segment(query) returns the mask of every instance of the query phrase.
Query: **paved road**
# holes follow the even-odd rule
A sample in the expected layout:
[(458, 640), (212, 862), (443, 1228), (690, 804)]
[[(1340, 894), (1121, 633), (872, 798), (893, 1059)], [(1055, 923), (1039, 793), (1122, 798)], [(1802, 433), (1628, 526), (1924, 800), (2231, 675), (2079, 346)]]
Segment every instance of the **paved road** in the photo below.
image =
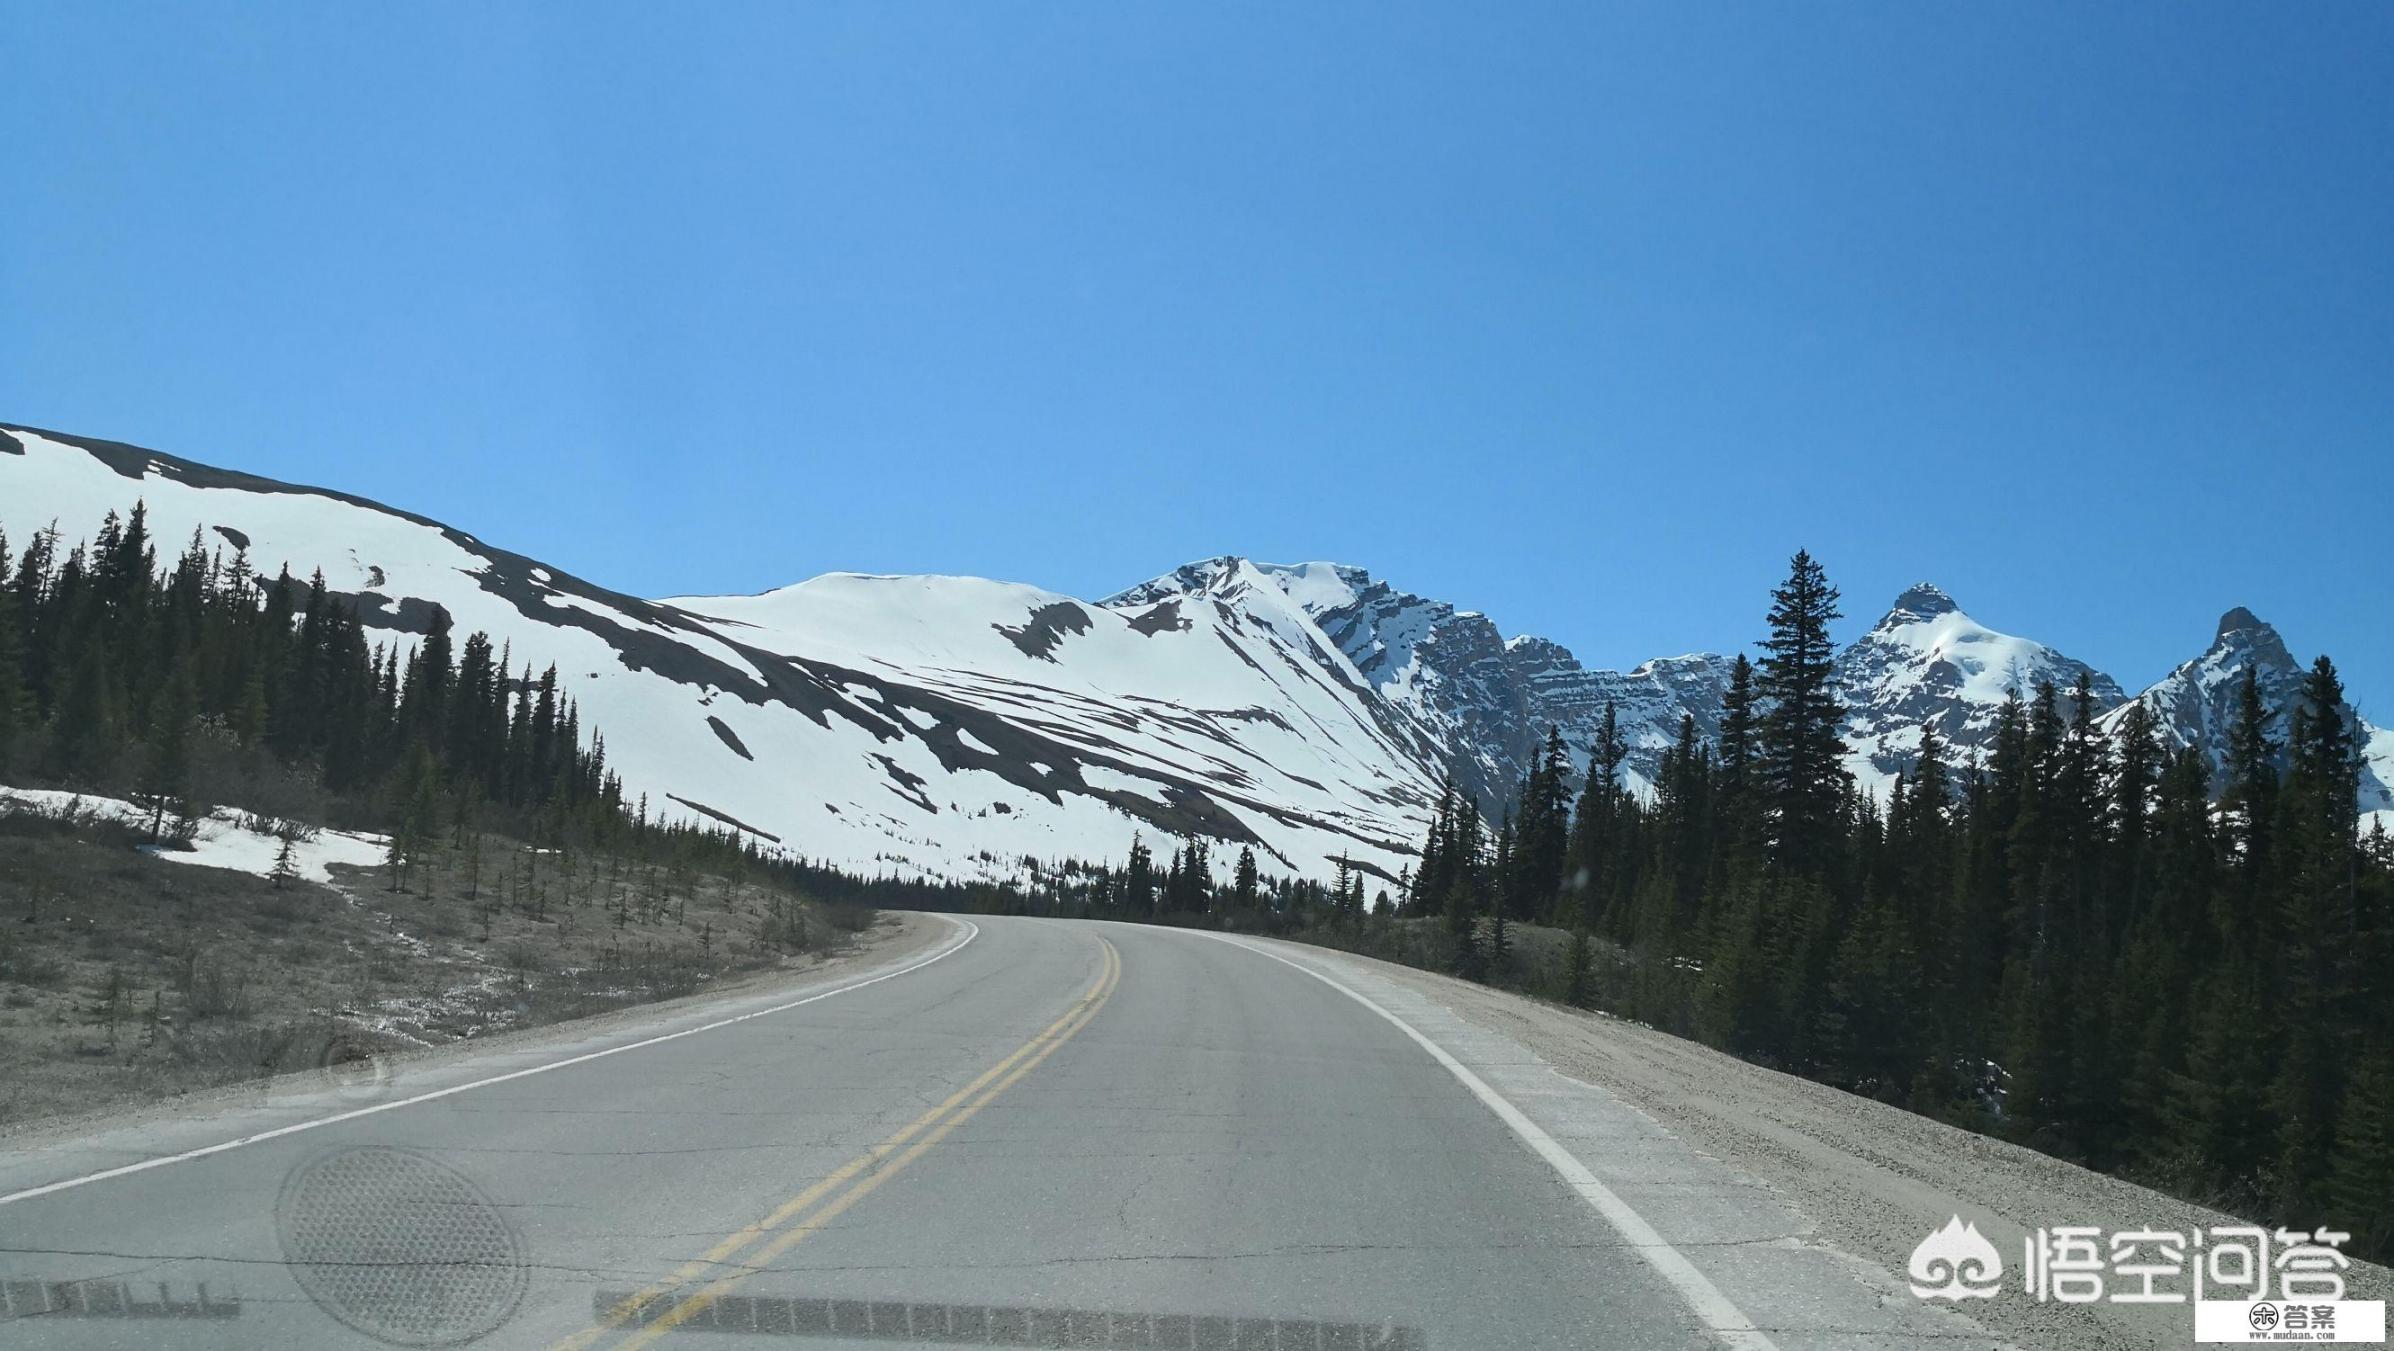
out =
[[(1909, 1345), (1922, 1330), (1870, 1322), (1875, 1296), (1820, 1305), (1822, 1270), (1722, 1266), (1684, 1232), (1671, 1241), (1641, 1224), (1738, 1199), (1735, 1182), (1576, 1111), (1572, 1088), (1497, 1041), (1469, 1038), (1332, 956), (1134, 926), (982, 918), (914, 954), (791, 992), (409, 1074), (393, 1085), (265, 1098), (216, 1115), (146, 1121), (56, 1147), (1, 1152), (0, 1279), (16, 1317), (0, 1323), (5, 1346), (305, 1348), (456, 1342), (495, 1347), (997, 1344), (1488, 1348)], [(1762, 1251), (1754, 1213), (1732, 1209), (1723, 1253)], [(1608, 1136), (1636, 1145), (1630, 1164), (1604, 1162)]]

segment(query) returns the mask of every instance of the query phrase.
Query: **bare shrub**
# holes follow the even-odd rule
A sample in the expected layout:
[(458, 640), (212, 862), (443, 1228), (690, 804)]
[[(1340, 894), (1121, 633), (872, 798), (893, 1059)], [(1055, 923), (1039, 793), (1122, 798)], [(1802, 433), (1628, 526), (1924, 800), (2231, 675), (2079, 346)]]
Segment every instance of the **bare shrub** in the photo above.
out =
[(185, 995), (187, 1012), (194, 1019), (224, 1018), (237, 1020), (247, 1018), (252, 1010), (249, 973), (211, 954), (200, 958), (188, 968), (189, 980)]

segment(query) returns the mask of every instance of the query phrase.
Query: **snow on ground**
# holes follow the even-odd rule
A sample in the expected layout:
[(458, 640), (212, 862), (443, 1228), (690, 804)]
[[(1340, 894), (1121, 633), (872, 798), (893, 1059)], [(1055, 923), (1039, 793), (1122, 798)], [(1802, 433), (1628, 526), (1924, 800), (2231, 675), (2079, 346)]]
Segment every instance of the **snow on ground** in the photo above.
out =
[[(1314, 618), (1362, 604), (1381, 589), (1360, 568), (1212, 559), (1102, 604), (982, 578), (833, 574), (753, 597), (684, 597), (659, 608), (483, 548), (469, 537), (364, 502), (194, 469), (117, 467), (93, 451), (34, 432), (0, 441), (0, 526), (20, 542), (55, 519), (69, 541), (87, 536), (104, 512), (144, 499), (160, 546), (242, 544), (259, 572), (321, 570), (333, 590), (447, 610), (461, 632), (486, 631), (519, 668), (555, 665), (585, 729), (604, 734), (610, 767), (658, 813), (733, 819), (812, 859), (873, 872), (952, 878), (1004, 875), (1023, 857), (1121, 858), (1133, 836), (1207, 827), (1255, 844), (1265, 870), (1326, 878), (1345, 857), (1391, 877), (1408, 864), (1438, 795), (1442, 748), (1473, 731), (1440, 710), (1481, 699), (1476, 686), (1446, 687), (1423, 654), (1451, 606), (1404, 596), (1335, 643)], [(1580, 692), (1566, 735), (1611, 693), (1655, 707), (1641, 745), (1668, 738), (1682, 707), (1717, 707), (1717, 673), (1654, 663), (1652, 679), (1564, 669), (1547, 672)], [(1959, 684), (1990, 689), (2026, 647), (1952, 617), (1934, 622), (1910, 617), (1923, 660), (1961, 655)], [(161, 856), (261, 871), (271, 866), (275, 841), (235, 820), (210, 820), (196, 849)], [(314, 873), (333, 861), (375, 861), (380, 843), (328, 835), (300, 852)], [(383, 607), (375, 637), (406, 646), (417, 640)]]
[[(201, 820), (189, 849), (161, 845), (145, 846), (145, 851), (163, 860), (271, 876), (282, 842), (263, 819), (220, 807)], [(55, 818), (116, 820), (146, 828), (152, 819), (152, 809), (116, 798), (54, 790), (28, 789), (0, 786), (0, 811), (23, 811)], [(299, 877), (314, 882), (331, 882), (330, 865), (373, 866), (382, 862), (388, 850), (387, 836), (323, 829), (292, 843), (293, 862)]]

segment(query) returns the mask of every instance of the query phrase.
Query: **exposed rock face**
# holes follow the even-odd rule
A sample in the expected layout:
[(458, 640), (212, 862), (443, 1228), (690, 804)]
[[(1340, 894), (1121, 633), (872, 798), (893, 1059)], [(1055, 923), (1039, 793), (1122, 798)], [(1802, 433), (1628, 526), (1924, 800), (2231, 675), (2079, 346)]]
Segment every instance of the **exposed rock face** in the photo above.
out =
[(1863, 784), (1877, 790), (1916, 764), (1922, 727), (1933, 727), (1956, 763), (1991, 747), (2000, 708), (2015, 688), (2025, 694), (2047, 681), (2067, 696), (2084, 674), (2098, 713), (2117, 707), (2127, 698), (2114, 679), (2041, 643), (1988, 629), (1963, 612), (1952, 598), (1933, 584), (1920, 583), (1904, 591), (1874, 627), (1838, 654), (1837, 677), (1840, 697), (1849, 711), (1844, 733), (1852, 752), (1848, 767)]
[(1675, 740), (1682, 714), (1693, 715), (1705, 736), (1716, 731), (1729, 661), (1707, 653), (1648, 662), (1629, 672), (1588, 670), (1562, 645), (1530, 635), (1506, 639), (1487, 616), (1399, 590), (1360, 567), (1333, 563), (1263, 564), (1227, 557), (1193, 563), (1121, 593), (1105, 604), (1135, 608), (1174, 595), (1206, 593), (1223, 577), (1245, 568), (1270, 579), (1301, 609), (1382, 699), (1412, 722), (1431, 752), (1463, 788), (1493, 808), (1511, 798), (1550, 728), (1559, 728), (1578, 772), (1584, 772), (1607, 698), (1615, 700), (1618, 730), (1630, 746), (1627, 772), (1633, 788), (1649, 787), (1662, 753)]
[[(629, 788), (806, 855), (866, 871), (949, 877), (1010, 877), (1026, 858), (1121, 857), (1133, 837), (1211, 836), (1224, 869), (1250, 844), (1266, 871), (1328, 877), (1341, 858), (1388, 878), (1409, 865), (1445, 776), (1495, 810), (1511, 799), (1551, 726), (1582, 774), (1609, 700), (1628, 748), (1628, 787), (1647, 790), (1684, 717), (1715, 738), (1732, 660), (1709, 652), (1655, 660), (1628, 671), (1590, 670), (1552, 640), (1503, 634), (1488, 616), (1401, 590), (1358, 566), (1216, 558), (1189, 564), (1099, 603), (977, 578), (831, 574), (760, 595), (646, 600), (607, 590), (427, 519), (338, 492), (294, 486), (113, 443), (20, 428), (0, 430), (0, 526), (19, 546), (56, 520), (72, 540), (142, 499), (156, 537), (173, 545), (197, 530), (266, 574), (321, 572), (383, 641), (410, 644), (445, 610), (462, 631), (483, 630), (536, 670), (552, 663)], [(1876, 792), (1915, 762), (1921, 726), (1933, 725), (1962, 761), (1988, 746), (2006, 694), (2048, 680), (2066, 692), (2085, 674), (2095, 704), (2114, 720), (2127, 700), (2115, 681), (2043, 645), (1980, 626), (1936, 586), (1912, 586), (1836, 663), (1854, 774)], [(2254, 669), (2284, 735), (2304, 670), (2271, 627), (2240, 608), (2224, 617), (2209, 651), (2140, 694), (2173, 745), (2196, 745), (2222, 765), (2242, 671)], [(2394, 733), (2366, 727), (2361, 810), (2394, 810)]]
[[(2292, 725), (2309, 663), (2296, 659), (2275, 629), (2241, 606), (2222, 615), (2209, 648), (2136, 696), (2151, 711), (2165, 745), (2174, 751), (2189, 746), (2200, 748), (2213, 768), (2214, 791), (2225, 786), (2231, 730), (2235, 724), (2244, 674), (2250, 669), (2270, 718), (2270, 734), (2282, 745)], [(2360, 732), (2362, 761), (2357, 806), (2363, 812), (2394, 810), (2394, 733), (2369, 725), (2347, 702), (2341, 715)], [(2125, 706), (2105, 718), (2106, 728), (2116, 726)]]

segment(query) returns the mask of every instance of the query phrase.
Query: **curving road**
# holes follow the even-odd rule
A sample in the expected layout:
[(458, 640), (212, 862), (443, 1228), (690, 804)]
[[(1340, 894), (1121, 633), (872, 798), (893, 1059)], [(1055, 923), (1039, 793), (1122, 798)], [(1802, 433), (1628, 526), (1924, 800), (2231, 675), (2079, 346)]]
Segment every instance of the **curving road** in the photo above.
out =
[(1664, 1136), (1632, 1111), (1347, 961), (1318, 950), (1133, 926), (992, 918), (942, 922), (932, 946), (804, 988), (751, 994), (582, 1037), (551, 1036), (372, 1085), (317, 1088), (0, 1152), (0, 1344), (15, 1347), (309, 1348), (457, 1343), (504, 1347), (1019, 1345), (1405, 1347), (1907, 1346), (1954, 1330), (1856, 1280), (1843, 1259), (1780, 1242), (1787, 1221), (1770, 1197)]

